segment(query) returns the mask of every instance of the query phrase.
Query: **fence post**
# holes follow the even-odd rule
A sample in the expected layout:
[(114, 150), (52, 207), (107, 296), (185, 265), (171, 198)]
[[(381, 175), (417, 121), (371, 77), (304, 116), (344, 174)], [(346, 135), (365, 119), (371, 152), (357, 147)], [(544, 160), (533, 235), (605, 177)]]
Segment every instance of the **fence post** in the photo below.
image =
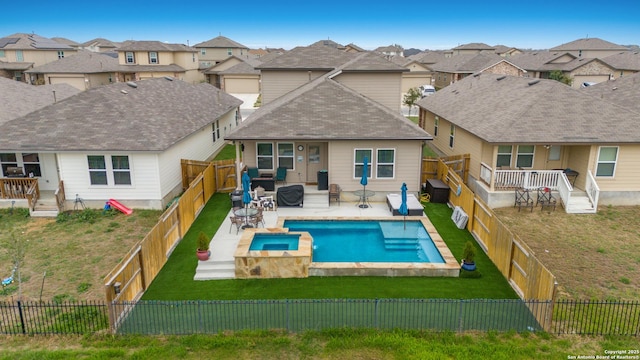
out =
[(19, 314), (22, 330), (23, 335), (26, 334), (26, 326), (24, 318), (22, 306), (22, 303), (19, 299), (17, 302)]
[(286, 312), (285, 310), (286, 318), (286, 327), (288, 332), (291, 332), (290, 323), (290, 304), (289, 299), (285, 299), (285, 305)]
[(375, 299), (374, 312), (374, 326), (375, 328), (379, 328), (379, 324), (378, 323), (379, 319), (378, 314), (379, 316), (379, 299), (377, 298)]
[(463, 324), (463, 300), (461, 299), (459, 299), (459, 319), (458, 324), (459, 322), (458, 328), (458, 332), (460, 333), (462, 332)]

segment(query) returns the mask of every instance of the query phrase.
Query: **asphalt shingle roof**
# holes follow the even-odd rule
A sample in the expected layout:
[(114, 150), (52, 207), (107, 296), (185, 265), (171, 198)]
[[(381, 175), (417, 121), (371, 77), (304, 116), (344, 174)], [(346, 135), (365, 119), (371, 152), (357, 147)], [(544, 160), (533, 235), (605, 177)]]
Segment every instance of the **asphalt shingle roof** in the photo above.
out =
[(82, 91), (68, 84), (60, 84), (36, 86), (6, 78), (0, 77), (0, 124), (20, 117), (54, 103), (54, 101), (60, 101)]
[(606, 63), (614, 68), (619, 70), (623, 70), (640, 71), (640, 52), (636, 51), (624, 51), (617, 54), (611, 55), (601, 59)]
[(351, 53), (339, 50), (328, 46), (320, 45), (314, 45), (316, 46), (296, 47), (286, 52), (269, 61), (264, 62), (256, 69), (263, 70), (321, 70), (328, 71), (332, 70), (354, 58), (359, 53)]
[(582, 38), (566, 43), (557, 46), (550, 49), (552, 51), (561, 51), (584, 50), (630, 50), (622, 45), (620, 45), (613, 43), (597, 38)]
[(493, 53), (479, 53), (477, 54), (461, 54), (446, 58), (439, 62), (430, 66), (434, 71), (452, 73), (472, 73), (483, 70), (502, 61), (506, 61), (505, 58)]
[(117, 83), (90, 89), (19, 118), (6, 122), (0, 135), (0, 150), (17, 151), (23, 150), (38, 151), (163, 151), (190, 135), (208, 125), (221, 116), (239, 106), (242, 101), (206, 83), (194, 85), (178, 80), (169, 81), (166, 77), (139, 81), (134, 89), (126, 83)]
[(113, 72), (119, 69), (118, 59), (106, 54), (80, 50), (82, 51), (75, 54), (34, 68), (25, 72), (30, 73), (78, 73), (83, 74)]
[(483, 43), (467, 43), (469, 44), (464, 44), (453, 48), (452, 50), (494, 50), (495, 48), (487, 44)]
[(158, 41), (126, 41), (117, 49), (119, 52), (126, 51), (159, 51), (182, 52), (198, 52), (195, 48), (182, 44), (173, 44), (165, 43)]
[(17, 34), (10, 35), (6, 37), (0, 38), (0, 48), (4, 49), (27, 50), (32, 50), (36, 49), (41, 50), (74, 50), (74, 48), (68, 45), (57, 42), (54, 40), (40, 36), (36, 34), (16, 33)]
[(491, 143), (575, 144), (594, 143), (640, 143), (640, 126), (637, 125), (640, 113), (632, 111), (585, 93), (554, 80), (535, 79), (483, 73), (468, 77), (452, 84), (430, 96), (418, 101), (419, 106), (468, 131)]
[(626, 75), (613, 80), (599, 83), (585, 88), (579, 89), (587, 94), (611, 102), (640, 113), (640, 73), (634, 73), (636, 74)]
[(226, 37), (222, 36), (219, 36), (212, 39), (194, 45), (195, 48), (234, 48), (249, 49), (245, 46)]
[(509, 57), (509, 61), (522, 68), (529, 71), (538, 71), (557, 70), (561, 69), (564, 63), (552, 63), (554, 60), (566, 55), (574, 58), (576, 57), (566, 52), (558, 51), (535, 51), (533, 52), (527, 52)]

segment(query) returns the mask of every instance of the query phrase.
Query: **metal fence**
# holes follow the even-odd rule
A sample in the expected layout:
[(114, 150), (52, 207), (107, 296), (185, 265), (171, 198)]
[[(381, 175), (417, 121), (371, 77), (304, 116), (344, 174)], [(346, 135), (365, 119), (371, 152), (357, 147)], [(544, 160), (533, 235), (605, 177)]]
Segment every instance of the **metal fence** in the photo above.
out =
[[(467, 300), (433, 299), (323, 299), (319, 300), (246, 300), (224, 301), (149, 301), (104, 303), (100, 302), (0, 302), (0, 335), (29, 334), (87, 334), (109, 329), (108, 311), (120, 314), (113, 331), (122, 334), (175, 334), (216, 333), (224, 331), (283, 329), (292, 332), (346, 327), (353, 328), (408, 329), (463, 332), (471, 330), (482, 331), (545, 331), (556, 334), (640, 336), (640, 301), (598, 301), (566, 300), (550, 301), (510, 299), (504, 300), (471, 299)], [(550, 319), (542, 324), (537, 319)]]

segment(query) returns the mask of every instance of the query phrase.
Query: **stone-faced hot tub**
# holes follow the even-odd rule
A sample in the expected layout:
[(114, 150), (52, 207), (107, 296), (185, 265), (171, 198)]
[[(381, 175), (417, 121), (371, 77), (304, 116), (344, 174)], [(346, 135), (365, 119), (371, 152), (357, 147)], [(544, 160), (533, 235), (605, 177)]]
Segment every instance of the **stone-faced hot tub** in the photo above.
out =
[(312, 260), (312, 238), (308, 232), (290, 232), (285, 228), (245, 229), (239, 241), (235, 254), (235, 277), (239, 279), (246, 278), (301, 278), (308, 277), (308, 270)]

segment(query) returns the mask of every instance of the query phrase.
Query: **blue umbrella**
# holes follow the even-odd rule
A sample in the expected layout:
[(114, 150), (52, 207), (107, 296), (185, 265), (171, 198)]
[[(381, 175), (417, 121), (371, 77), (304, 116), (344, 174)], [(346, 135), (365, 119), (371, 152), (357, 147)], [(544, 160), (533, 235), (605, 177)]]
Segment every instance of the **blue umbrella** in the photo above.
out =
[(368, 183), (368, 158), (366, 155), (363, 160), (362, 174), (360, 182), (363, 187), (362, 204), (359, 206), (362, 208), (367, 208), (368, 206), (366, 203), (366, 186)]
[[(252, 198), (250, 192), (250, 178), (247, 172), (244, 172), (242, 176), (243, 198), (243, 202), (245, 205), (245, 212), (248, 207), (248, 205), (252, 200)], [(245, 216), (246, 222), (248, 225), (248, 218), (249, 217)]]
[(406, 228), (406, 215), (408, 215), (407, 198), (407, 188), (406, 183), (403, 183), (401, 187), (401, 204), (399, 208), (398, 212), (403, 215), (403, 220), (405, 230)]

